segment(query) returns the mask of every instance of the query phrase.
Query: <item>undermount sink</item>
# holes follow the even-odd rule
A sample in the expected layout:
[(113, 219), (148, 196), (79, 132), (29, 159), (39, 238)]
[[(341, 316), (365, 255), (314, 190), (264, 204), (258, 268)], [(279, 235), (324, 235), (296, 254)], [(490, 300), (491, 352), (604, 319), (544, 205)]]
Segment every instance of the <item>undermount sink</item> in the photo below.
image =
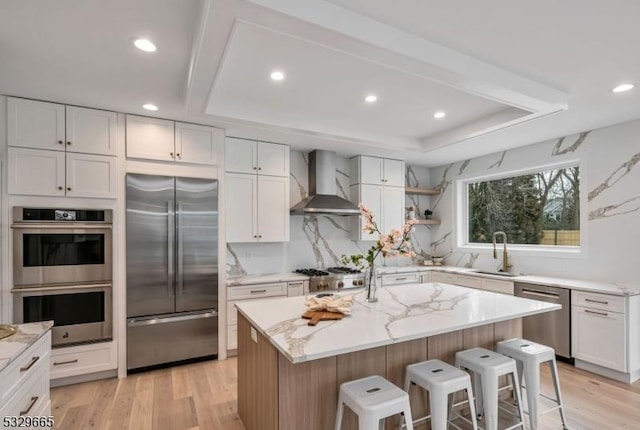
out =
[(492, 275), (507, 277), (513, 277), (520, 276), (520, 274), (513, 273), (509, 272), (491, 271), (488, 271), (478, 270), (475, 273), (485, 274)]

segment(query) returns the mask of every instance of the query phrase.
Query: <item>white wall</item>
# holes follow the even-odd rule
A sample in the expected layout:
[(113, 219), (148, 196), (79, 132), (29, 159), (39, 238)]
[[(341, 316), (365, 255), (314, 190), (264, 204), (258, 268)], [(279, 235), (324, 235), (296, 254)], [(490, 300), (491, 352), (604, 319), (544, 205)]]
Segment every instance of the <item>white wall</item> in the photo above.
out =
[(515, 251), (511, 252), (513, 271), (560, 277), (632, 283), (640, 283), (640, 262), (638, 248), (640, 240), (640, 121), (633, 121), (503, 152), (431, 169), (432, 184), (441, 186), (444, 191), (440, 197), (434, 199), (434, 217), (443, 219), (442, 224), (433, 230), (433, 243), (429, 252), (447, 256), (446, 263), (452, 265), (495, 269), (499, 262), (493, 259), (490, 251), (470, 252), (456, 248), (455, 216), (462, 209), (455, 204), (456, 180), (575, 160), (579, 160), (581, 167), (581, 211), (584, 215), (581, 228), (585, 233), (585, 249), (579, 256), (559, 255), (533, 255)]
[[(374, 242), (353, 241), (351, 217), (329, 216), (292, 216), (290, 222), (290, 241), (285, 243), (233, 243), (227, 245), (227, 276), (239, 276), (249, 274), (262, 274), (292, 271), (301, 268), (329, 267), (339, 265), (342, 254), (364, 253)], [(308, 195), (308, 157), (306, 153), (291, 150), (290, 202), (292, 206)], [(348, 159), (338, 157), (336, 169), (337, 191), (339, 196), (350, 199), (350, 164)], [(430, 175), (427, 168), (407, 167), (407, 180), (410, 186), (428, 186)], [(412, 239), (417, 252), (423, 253), (428, 246), (430, 234), (427, 226), (417, 226)], [(428, 207), (429, 197), (422, 197), (412, 200), (408, 195), (407, 204), (418, 205), (423, 211)], [(411, 264), (412, 260), (405, 258), (395, 258), (386, 260), (386, 265)]]

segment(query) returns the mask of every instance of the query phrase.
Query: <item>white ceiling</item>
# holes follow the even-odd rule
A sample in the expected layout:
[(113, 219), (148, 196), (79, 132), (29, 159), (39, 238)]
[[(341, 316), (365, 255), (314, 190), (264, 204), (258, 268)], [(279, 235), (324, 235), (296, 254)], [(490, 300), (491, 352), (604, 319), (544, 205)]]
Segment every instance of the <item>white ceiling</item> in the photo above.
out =
[[(137, 113), (147, 113), (140, 106), (150, 101), (160, 106), (157, 116), (222, 126), (231, 135), (283, 142), (301, 149), (327, 148), (348, 156), (361, 153), (400, 157), (419, 164), (434, 165), (464, 159), (640, 117), (640, 89), (614, 96), (609, 89), (624, 80), (640, 84), (640, 59), (635, 55), (636, 41), (640, 39), (640, 1), (619, 0), (613, 4), (596, 0), (517, 2), (506, 0), (426, 2), (422, 0), (201, 0), (56, 0), (0, 1), (0, 93)], [(136, 50), (131, 42), (142, 35), (153, 39), (159, 51), (149, 55)], [(273, 68), (283, 68), (288, 78), (275, 84), (267, 76)], [(369, 106), (361, 99), (370, 91), (379, 95), (378, 103)], [(442, 121), (433, 120), (433, 111), (443, 109), (449, 114)]]

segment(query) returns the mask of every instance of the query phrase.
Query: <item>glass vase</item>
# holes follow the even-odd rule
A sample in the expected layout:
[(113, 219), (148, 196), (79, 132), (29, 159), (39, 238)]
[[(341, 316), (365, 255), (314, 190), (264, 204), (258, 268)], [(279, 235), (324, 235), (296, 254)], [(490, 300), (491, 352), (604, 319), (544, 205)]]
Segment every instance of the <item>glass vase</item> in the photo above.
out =
[(378, 300), (376, 295), (377, 293), (379, 278), (378, 280), (377, 271), (375, 265), (371, 264), (365, 269), (364, 278), (364, 282), (366, 294), (366, 302), (377, 302)]

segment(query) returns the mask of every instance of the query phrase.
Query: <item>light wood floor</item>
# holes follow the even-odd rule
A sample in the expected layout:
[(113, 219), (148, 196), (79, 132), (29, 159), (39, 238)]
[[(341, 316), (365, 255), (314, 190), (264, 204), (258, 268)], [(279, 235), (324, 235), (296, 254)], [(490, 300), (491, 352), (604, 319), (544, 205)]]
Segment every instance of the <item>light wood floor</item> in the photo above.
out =
[[(154, 430), (244, 430), (237, 414), (237, 385), (236, 358), (223, 361), (210, 361), (137, 374), (121, 380), (111, 379), (51, 389), (52, 409), (57, 429)], [(565, 406), (571, 430), (593, 430), (640, 429), (640, 381), (633, 385), (620, 383), (585, 372), (563, 363), (558, 363)], [(542, 417), (540, 430), (562, 429), (557, 412), (552, 412)], [(544, 392), (551, 393), (550, 377), (544, 366), (542, 384)]]

